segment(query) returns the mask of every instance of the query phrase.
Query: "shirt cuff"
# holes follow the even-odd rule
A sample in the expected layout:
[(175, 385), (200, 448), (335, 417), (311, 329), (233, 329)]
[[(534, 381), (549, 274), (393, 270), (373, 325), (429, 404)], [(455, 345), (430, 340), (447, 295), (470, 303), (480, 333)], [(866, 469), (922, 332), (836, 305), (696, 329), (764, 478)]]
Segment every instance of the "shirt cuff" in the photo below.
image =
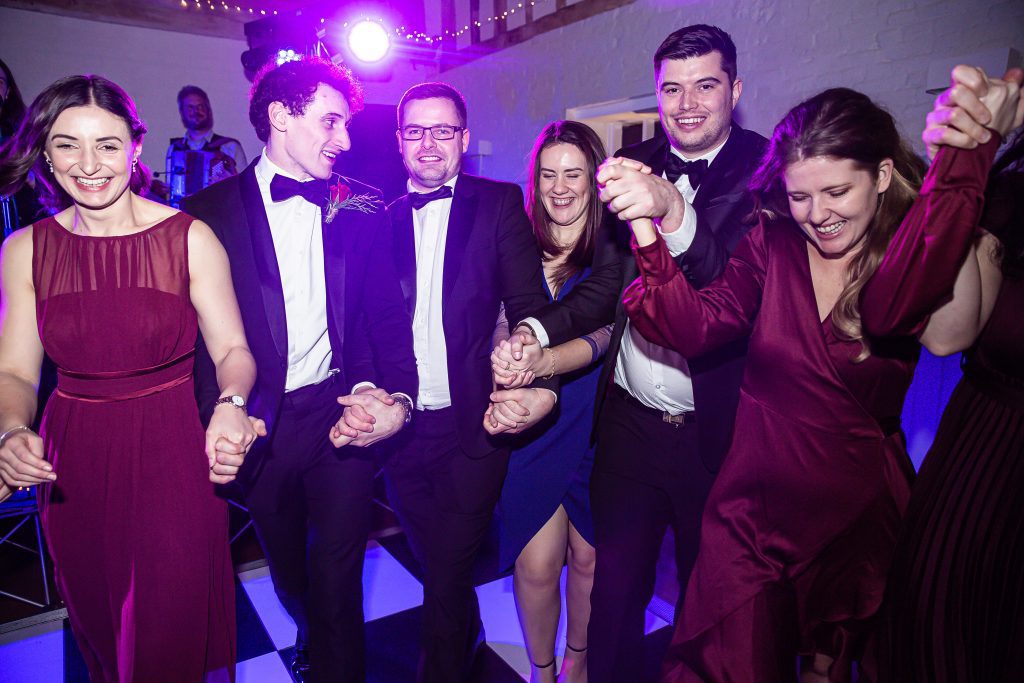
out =
[(695, 211), (690, 203), (683, 199), (686, 206), (683, 219), (681, 224), (677, 230), (670, 232), (662, 232), (660, 225), (657, 226), (657, 230), (662, 236), (669, 250), (671, 256), (676, 257), (686, 252), (692, 243), (696, 233), (697, 225), (697, 221)]
[(351, 393), (353, 394), (357, 393), (360, 389), (367, 388), (373, 389), (378, 387), (372, 382), (364, 381), (358, 383), (352, 387)]
[(515, 326), (517, 327), (525, 324), (532, 328), (542, 348), (546, 348), (549, 344), (549, 337), (546, 331), (539, 321), (535, 318), (531, 317), (523, 320)]

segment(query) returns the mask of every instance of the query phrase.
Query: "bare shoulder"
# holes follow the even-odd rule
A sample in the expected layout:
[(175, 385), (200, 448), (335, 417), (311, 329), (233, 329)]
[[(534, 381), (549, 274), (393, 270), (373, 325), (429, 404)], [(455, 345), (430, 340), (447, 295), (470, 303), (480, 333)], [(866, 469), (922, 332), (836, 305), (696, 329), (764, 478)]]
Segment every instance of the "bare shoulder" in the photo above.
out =
[(198, 219), (193, 218), (188, 229), (188, 239), (189, 259), (191, 263), (196, 264), (198, 259), (202, 261), (207, 261), (211, 258), (223, 258), (225, 251), (219, 240), (209, 225)]
[(32, 285), (33, 231), (37, 226), (32, 225), (14, 232), (5, 240), (0, 248), (0, 275), (4, 286), (7, 290), (16, 285), (25, 285), (31, 289)]

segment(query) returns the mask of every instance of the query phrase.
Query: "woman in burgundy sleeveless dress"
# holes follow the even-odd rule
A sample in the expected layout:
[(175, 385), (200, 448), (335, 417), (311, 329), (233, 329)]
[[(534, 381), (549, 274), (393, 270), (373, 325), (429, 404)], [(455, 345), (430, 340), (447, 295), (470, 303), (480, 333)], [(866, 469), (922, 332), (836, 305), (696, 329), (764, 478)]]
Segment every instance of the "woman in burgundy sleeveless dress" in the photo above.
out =
[[(0, 449), (0, 475), (6, 487), (39, 484), (40, 511), (59, 590), (66, 603), (74, 634), (93, 681), (226, 681), (234, 679), (235, 642), (234, 581), (227, 538), (227, 511), (210, 482), (230, 481), (257, 429), (234, 404), (217, 410), (205, 437), (199, 419), (191, 380), (194, 349), (200, 324), (218, 362), (223, 392), (245, 397), (256, 372), (245, 342), (223, 251), (207, 227), (186, 215), (137, 197), (128, 187), (138, 173), (132, 160), (145, 130), (126, 94), (104, 78), (79, 76), (58, 81), (37, 99), (28, 118), (48, 118), (48, 131), (24, 131), (0, 170), (0, 190), (9, 185), (13, 164), (35, 152), (53, 168), (49, 187), (71, 207), (9, 238), (3, 253), (4, 332), (0, 347), (0, 418), (5, 434)], [(43, 415), (39, 438), (26, 428), (36, 407), (22, 389), (36, 377), (44, 349), (58, 367), (58, 386)]]
[[(737, 247), (722, 276), (699, 293), (680, 275), (661, 239), (641, 225), (634, 250), (642, 277), (625, 292), (626, 311), (645, 337), (692, 357), (749, 333), (750, 345), (734, 440), (706, 504), (698, 557), (664, 668), (664, 681), (783, 681), (796, 679), (796, 656), (803, 655), (803, 681), (851, 681), (853, 661), (861, 659), (882, 599), (886, 574), (914, 474), (899, 429), (899, 416), (919, 351), (917, 339), (865, 340), (858, 325), (850, 326), (850, 304), (873, 269), (857, 257), (872, 252), (880, 256), (913, 198), (914, 165), (889, 116), (859, 93), (837, 88), (797, 105), (779, 124), (754, 182), (761, 206), (772, 211)], [(934, 167), (906, 221), (956, 217), (980, 196), (987, 167), (976, 162), (967, 174), (940, 163)], [(955, 192), (947, 192), (949, 176), (959, 174), (964, 184)], [(861, 680), (872, 680), (868, 665)]]
[[(976, 259), (980, 286), (969, 291), (975, 301), (958, 323), (961, 333), (947, 352), (965, 351), (962, 362), (964, 375), (954, 391), (914, 486), (889, 576), (879, 647), (879, 680), (885, 683), (1008, 683), (1022, 679), (1020, 656), (1024, 649), (1024, 515), (1019, 496), (1024, 487), (1024, 230), (1024, 137), (1019, 134), (1015, 142), (997, 162), (987, 188), (980, 224), (986, 231), (980, 238), (966, 221), (950, 224), (938, 220), (902, 226), (863, 299), (865, 325), (882, 334), (916, 335), (943, 296), (953, 290), (963, 260)], [(998, 147), (998, 136), (980, 147), (987, 161)], [(963, 153), (943, 147), (938, 154), (951, 157)], [(981, 210), (980, 202), (970, 208), (976, 216)]]

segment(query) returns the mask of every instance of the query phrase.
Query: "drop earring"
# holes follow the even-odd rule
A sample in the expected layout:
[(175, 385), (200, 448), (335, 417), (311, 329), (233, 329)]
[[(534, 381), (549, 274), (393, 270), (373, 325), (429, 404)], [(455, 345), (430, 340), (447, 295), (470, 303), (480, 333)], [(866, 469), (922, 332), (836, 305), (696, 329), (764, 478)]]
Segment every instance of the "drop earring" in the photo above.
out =
[(134, 175), (137, 169), (138, 160), (139, 159), (135, 158), (132, 163), (131, 171), (132, 175)]
[(44, 157), (49, 169), (49, 173), (53, 174), (54, 170), (52, 162), (49, 157)]

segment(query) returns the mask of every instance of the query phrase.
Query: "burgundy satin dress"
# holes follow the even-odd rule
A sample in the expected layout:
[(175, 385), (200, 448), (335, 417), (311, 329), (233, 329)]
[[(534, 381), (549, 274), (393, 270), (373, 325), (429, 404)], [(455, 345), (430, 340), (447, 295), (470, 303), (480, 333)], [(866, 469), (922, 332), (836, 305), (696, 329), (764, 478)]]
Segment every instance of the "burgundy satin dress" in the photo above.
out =
[(179, 213), (146, 230), (126, 236), (94, 237), (72, 234), (50, 217), (33, 225), (33, 269), (39, 334), (45, 350), (58, 366), (58, 388), (45, 408), (41, 429), (46, 455), (59, 479), (38, 489), (45, 537), (54, 561), (56, 584), (67, 605), (73, 631), (93, 681), (225, 681), (234, 679), (235, 643), (234, 582), (227, 537), (227, 510), (209, 482), (204, 435), (194, 397), (192, 369), (198, 324), (190, 299), (187, 240), (192, 217)]
[[(952, 683), (960, 681), (1008, 683), (1022, 679), (1020, 653), (1024, 652), (1024, 512), (1019, 496), (1024, 489), (1024, 277), (1005, 275), (988, 323), (963, 360), (964, 375), (951, 398), (915, 484), (889, 577), (879, 648), (879, 680), (885, 683)], [(882, 333), (917, 332), (925, 325), (927, 311), (952, 290), (960, 265), (974, 239), (974, 221), (982, 206), (978, 196), (972, 210), (963, 210), (954, 222), (931, 221), (902, 226), (862, 301), (866, 324)], [(1017, 171), (1006, 174), (991, 188), (982, 225), (997, 235), (1019, 230), (1024, 174)], [(999, 142), (995, 139), (976, 153), (943, 148), (935, 163), (989, 166)], [(885, 293), (893, 290), (906, 293), (894, 302)], [(970, 177), (958, 185), (972, 193)]]
[[(913, 337), (875, 342), (867, 360), (853, 362), (861, 345), (840, 339), (829, 317), (820, 322), (810, 275), (807, 240), (791, 220), (765, 221), (740, 243), (722, 276), (700, 292), (693, 289), (674, 265), (662, 240), (634, 251), (642, 275), (625, 293), (626, 310), (642, 335), (692, 358), (746, 334), (751, 336), (733, 443), (713, 487), (704, 513), (699, 554), (664, 667), (664, 681), (784, 681), (796, 678), (796, 654), (824, 653), (834, 658), (829, 680), (848, 682), (852, 663), (862, 655), (884, 592), (885, 580), (914, 473), (899, 428), (899, 417), (920, 348)], [(916, 204), (906, 220), (929, 220), (937, 204), (934, 193)]]

